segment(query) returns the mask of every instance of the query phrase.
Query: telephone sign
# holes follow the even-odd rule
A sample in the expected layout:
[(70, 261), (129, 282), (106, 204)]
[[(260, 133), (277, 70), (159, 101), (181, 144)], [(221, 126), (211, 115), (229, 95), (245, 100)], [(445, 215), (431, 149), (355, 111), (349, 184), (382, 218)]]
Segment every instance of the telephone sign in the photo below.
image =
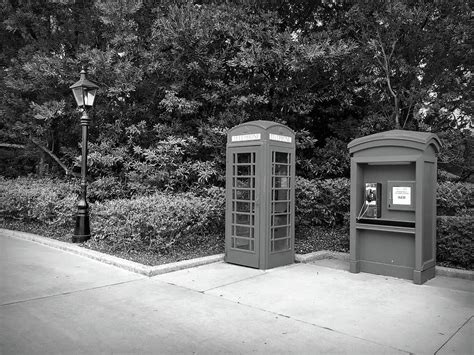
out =
[(255, 140), (260, 140), (261, 138), (261, 134), (247, 134), (243, 135), (240, 135), (232, 136), (231, 141), (234, 142), (248, 141)]

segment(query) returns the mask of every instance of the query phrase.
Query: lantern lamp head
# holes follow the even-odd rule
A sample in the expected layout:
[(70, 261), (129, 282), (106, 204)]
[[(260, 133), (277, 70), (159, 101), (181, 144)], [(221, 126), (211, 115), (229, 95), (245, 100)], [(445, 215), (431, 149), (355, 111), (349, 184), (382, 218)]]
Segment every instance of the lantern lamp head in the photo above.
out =
[(77, 104), (79, 108), (92, 107), (95, 99), (96, 93), (99, 88), (96, 84), (87, 79), (86, 76), (87, 72), (83, 67), (81, 71), (80, 80), (71, 86), (70, 87), (72, 90)]

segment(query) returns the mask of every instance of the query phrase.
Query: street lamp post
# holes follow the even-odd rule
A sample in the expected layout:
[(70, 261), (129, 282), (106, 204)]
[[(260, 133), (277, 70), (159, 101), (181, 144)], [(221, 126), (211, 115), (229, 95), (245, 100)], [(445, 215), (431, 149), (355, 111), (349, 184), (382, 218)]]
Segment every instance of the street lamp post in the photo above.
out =
[(82, 116), (80, 122), (82, 129), (82, 151), (81, 174), (81, 194), (78, 206), (76, 217), (74, 234), (72, 238), (72, 243), (80, 243), (88, 240), (91, 236), (90, 230), (89, 215), (87, 199), (87, 179), (88, 129), (91, 121), (86, 110), (93, 106), (96, 93), (99, 87), (95, 84), (86, 78), (86, 71), (83, 67), (80, 74), (80, 80), (71, 86), (73, 93), (79, 109), (82, 109)]

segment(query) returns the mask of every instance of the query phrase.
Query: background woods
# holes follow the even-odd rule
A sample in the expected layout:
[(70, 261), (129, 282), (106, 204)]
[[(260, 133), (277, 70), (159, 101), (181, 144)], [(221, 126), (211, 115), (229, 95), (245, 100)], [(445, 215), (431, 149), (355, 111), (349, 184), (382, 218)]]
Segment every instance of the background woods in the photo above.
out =
[(471, 9), (466, 1), (435, 2), (411, 1), (368, 2), (326, 1), (275, 1), (261, 2), (239, 1), (115, 1), (112, 7), (108, 1), (66, 1), (3, 1), (1, 7), (0, 101), (2, 174), (11, 177), (32, 173), (60, 175), (74, 173), (78, 168), (80, 150), (79, 117), (68, 87), (77, 80), (81, 64), (88, 67), (90, 77), (102, 87), (92, 117), (90, 161), (92, 178), (109, 184), (120, 184), (130, 190), (186, 190), (198, 186), (223, 185), (225, 134), (227, 129), (242, 122), (257, 119), (274, 120), (288, 125), (298, 133), (298, 174), (306, 178), (331, 178), (348, 176), (347, 142), (356, 137), (394, 128), (437, 132), (445, 142), (439, 165), (465, 181), (472, 175), (472, 131), (468, 129), (472, 114), (471, 59), (473, 55), (469, 40), (472, 36)]

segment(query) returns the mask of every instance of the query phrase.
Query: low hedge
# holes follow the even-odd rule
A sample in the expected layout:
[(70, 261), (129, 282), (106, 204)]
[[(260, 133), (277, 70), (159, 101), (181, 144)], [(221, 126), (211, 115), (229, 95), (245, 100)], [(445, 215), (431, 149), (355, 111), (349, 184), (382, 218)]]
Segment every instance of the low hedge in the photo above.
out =
[(474, 199), (474, 184), (470, 183), (452, 182), (447, 181), (438, 184), (437, 193), (437, 216), (452, 216), (466, 214), (468, 210), (473, 209)]
[(315, 226), (333, 227), (338, 226), (348, 226), (348, 216), (350, 209), (350, 181), (344, 178), (321, 180), (308, 180), (297, 176), (295, 188), (295, 223), (297, 228), (303, 229)]
[(8, 180), (0, 177), (0, 213), (3, 217), (23, 220), (28, 221), (37, 221), (54, 226), (61, 227), (71, 222), (74, 214), (77, 197), (77, 190), (74, 184), (55, 179), (44, 179), (22, 178)]
[(182, 244), (194, 245), (204, 238), (208, 241), (223, 242), (224, 232), (224, 208), (225, 202), (223, 193), (217, 194), (219, 198), (208, 196), (199, 196), (189, 193), (174, 194), (160, 193), (131, 199), (117, 199), (94, 204), (91, 216), (91, 227), (94, 232), (94, 238), (111, 245), (117, 250), (140, 250), (144, 249), (164, 253)]
[[(107, 199), (107, 196), (122, 196), (120, 191), (113, 191), (113, 181), (104, 180), (96, 184), (97, 191), (92, 190), (92, 194), (98, 201), (90, 203), (91, 222), (94, 238), (109, 245), (118, 250), (139, 250), (144, 248), (164, 252), (183, 243), (194, 245), (204, 238), (219, 243), (223, 243), (224, 225), (225, 193), (223, 189), (215, 188), (194, 193), (160, 193), (128, 199), (124, 198)], [(79, 188), (78, 184), (54, 179), (43, 179), (21, 178), (10, 180), (0, 177), (0, 215), (5, 218), (42, 222), (52, 228), (63, 227), (72, 228)], [(438, 243), (437, 256), (439, 262), (459, 267), (472, 269), (472, 227), (473, 218), (472, 207), (473, 184), (447, 182), (439, 184), (437, 199), (438, 211), (447, 215), (438, 217)], [(348, 179), (312, 180), (297, 178), (296, 185), (295, 223), (297, 236), (310, 238), (314, 230), (318, 228), (348, 231), (348, 221), (350, 201), (350, 184)], [(99, 193), (102, 185), (103, 193)]]
[(437, 262), (441, 264), (451, 266), (473, 270), (474, 268), (474, 252), (473, 248), (474, 224), (474, 215), (459, 216), (441, 216), (437, 218)]
[[(225, 195), (222, 189), (212, 188), (201, 192), (200, 196), (191, 193), (179, 194), (156, 193), (152, 195), (128, 199), (113, 199), (89, 204), (91, 224), (94, 239), (113, 246), (114, 250), (126, 251), (147, 249), (159, 251), (163, 253), (181, 243), (194, 244), (201, 238), (218, 242), (223, 240)], [(77, 184), (54, 179), (40, 179), (22, 178), (9, 180), (0, 177), (0, 216), (4, 218), (43, 223), (53, 228), (68, 227), (72, 230), (79, 189)]]

